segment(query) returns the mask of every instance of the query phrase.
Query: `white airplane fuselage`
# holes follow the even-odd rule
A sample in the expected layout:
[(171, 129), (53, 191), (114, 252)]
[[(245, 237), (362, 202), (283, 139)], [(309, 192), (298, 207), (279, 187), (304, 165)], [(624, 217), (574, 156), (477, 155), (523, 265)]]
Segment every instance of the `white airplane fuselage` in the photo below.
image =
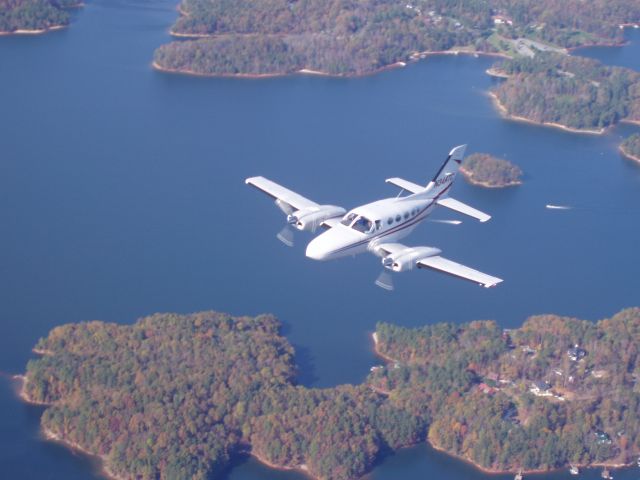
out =
[[(308, 245), (306, 251), (306, 256), (316, 260), (330, 260), (348, 256), (352, 256), (372, 250), (379, 243), (385, 243), (396, 242), (410, 234), (432, 211), (436, 205), (433, 198), (416, 195), (405, 197), (384, 199), (358, 207), (347, 213), (340, 223), (313, 239)], [(360, 217), (372, 223), (371, 229), (362, 232), (343, 222), (350, 216), (354, 214), (353, 223)]]

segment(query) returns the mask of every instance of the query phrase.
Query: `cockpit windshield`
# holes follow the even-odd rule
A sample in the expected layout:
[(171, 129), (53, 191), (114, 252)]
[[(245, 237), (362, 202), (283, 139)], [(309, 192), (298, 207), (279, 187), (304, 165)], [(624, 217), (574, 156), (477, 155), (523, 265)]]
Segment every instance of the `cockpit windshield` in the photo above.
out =
[(376, 224), (370, 220), (363, 216), (359, 216), (352, 212), (344, 216), (341, 222), (343, 225), (348, 226), (362, 233), (370, 233), (375, 230)]
[(357, 218), (351, 227), (354, 229), (363, 233), (369, 233), (373, 231), (374, 223), (362, 216)]
[(357, 216), (358, 215), (352, 212), (346, 214), (341, 221), (342, 224), (346, 226), (351, 226), (351, 225)]

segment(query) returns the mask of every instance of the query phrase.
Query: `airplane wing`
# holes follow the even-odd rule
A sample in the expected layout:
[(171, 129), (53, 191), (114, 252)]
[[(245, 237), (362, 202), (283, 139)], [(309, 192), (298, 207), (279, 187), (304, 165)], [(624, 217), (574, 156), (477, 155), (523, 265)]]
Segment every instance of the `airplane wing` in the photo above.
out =
[(431, 247), (408, 247), (399, 243), (383, 243), (374, 247), (374, 253), (383, 257), (383, 264), (388, 268), (395, 271), (409, 270), (413, 268), (430, 268), (477, 283), (487, 288), (493, 287), (504, 280), (478, 271), (440, 256), (441, 250)]
[(442, 198), (436, 201), (437, 204), (448, 208), (458, 212), (475, 218), (481, 222), (485, 222), (489, 220), (491, 216), (472, 207), (450, 197)]
[(430, 268), (468, 280), (475, 282), (486, 288), (492, 287), (503, 281), (502, 279), (491, 276), (458, 263), (452, 261), (440, 256), (432, 256), (418, 261), (418, 268)]
[(287, 216), (287, 222), (291, 225), (299, 230), (315, 231), (317, 227), (332, 228), (346, 212), (344, 208), (332, 205), (321, 205), (262, 176), (257, 176), (245, 179), (245, 183), (253, 186), (275, 199), (276, 204)]
[(295, 210), (299, 210), (309, 208), (318, 207), (319, 204), (308, 199), (262, 176), (257, 176), (255, 177), (247, 178), (245, 181), (246, 184), (251, 185), (267, 194), (275, 199), (290, 205)]

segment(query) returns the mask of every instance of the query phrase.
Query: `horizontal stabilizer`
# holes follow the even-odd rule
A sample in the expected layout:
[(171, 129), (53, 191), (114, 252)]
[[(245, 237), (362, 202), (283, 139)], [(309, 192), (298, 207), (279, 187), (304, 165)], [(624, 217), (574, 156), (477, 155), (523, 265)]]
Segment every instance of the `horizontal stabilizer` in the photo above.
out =
[(401, 178), (396, 177), (390, 178), (385, 180), (385, 182), (395, 185), (403, 189), (412, 193), (418, 193), (424, 191), (425, 187), (403, 179)]
[(458, 212), (475, 218), (481, 222), (485, 222), (489, 220), (491, 216), (476, 209), (461, 202), (450, 197), (438, 199), (437, 204), (453, 210)]
[(475, 282), (487, 288), (492, 287), (503, 281), (502, 279), (488, 275), (473, 269), (457, 263), (440, 256), (432, 256), (418, 261), (418, 266), (422, 268), (430, 268), (459, 277), (468, 280)]

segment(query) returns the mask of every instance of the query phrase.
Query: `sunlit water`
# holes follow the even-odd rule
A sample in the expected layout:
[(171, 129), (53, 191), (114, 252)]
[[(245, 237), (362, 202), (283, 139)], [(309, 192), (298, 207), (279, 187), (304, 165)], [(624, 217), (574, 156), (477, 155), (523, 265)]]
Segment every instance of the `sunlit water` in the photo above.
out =
[[(617, 153), (619, 140), (637, 129), (624, 125), (603, 136), (584, 136), (502, 120), (485, 94), (495, 81), (483, 73), (493, 60), (468, 57), (435, 57), (408, 67), (357, 80), (298, 77), (258, 81), (196, 78), (155, 73), (149, 66), (155, 48), (169, 39), (166, 32), (176, 15), (174, 1), (94, 1), (78, 12), (72, 28), (40, 37), (0, 37), (0, 229), (0, 370), (9, 374), (22, 372), (35, 342), (57, 324), (92, 319), (129, 323), (143, 315), (161, 311), (187, 312), (214, 309), (239, 314), (275, 313), (285, 324), (284, 332), (298, 350), (302, 384), (321, 387), (362, 380), (376, 361), (369, 338), (379, 320), (414, 326), (432, 322), (495, 319), (506, 327), (518, 326), (528, 315), (551, 312), (595, 320), (640, 303), (637, 275), (639, 254), (640, 168)], [(460, 226), (426, 223), (407, 239), (407, 244), (439, 246), (446, 256), (505, 279), (499, 287), (489, 290), (426, 270), (397, 276), (393, 294), (372, 284), (382, 267), (371, 255), (329, 263), (315, 263), (303, 257), (307, 235), (298, 235), (296, 247), (288, 249), (275, 238), (285, 219), (268, 198), (243, 184), (244, 177), (263, 174), (317, 201), (351, 207), (398, 192), (383, 181), (392, 175), (426, 183), (452, 146), (468, 142), (470, 151), (490, 152), (518, 163), (526, 173), (524, 186), (505, 190), (484, 190), (459, 182), (452, 195), (494, 215), (485, 225), (466, 218)], [(94, 461), (38, 438), (40, 409), (20, 403), (8, 378), (0, 384), (0, 469), (5, 479), (95, 479), (98, 475)], [(383, 460), (370, 475), (375, 479), (492, 478), (463, 463), (419, 445)], [(232, 480), (301, 479), (301, 475), (270, 470), (254, 461), (240, 460), (227, 476)], [(630, 31), (631, 45), (617, 50), (587, 49), (583, 54), (638, 68), (640, 34)], [(438, 210), (437, 219), (461, 219), (457, 214)], [(635, 469), (615, 474), (617, 478), (637, 478)], [(548, 210), (545, 204), (570, 205), (572, 210)], [(564, 471), (543, 478), (570, 478)], [(598, 478), (595, 470), (581, 478)]]

